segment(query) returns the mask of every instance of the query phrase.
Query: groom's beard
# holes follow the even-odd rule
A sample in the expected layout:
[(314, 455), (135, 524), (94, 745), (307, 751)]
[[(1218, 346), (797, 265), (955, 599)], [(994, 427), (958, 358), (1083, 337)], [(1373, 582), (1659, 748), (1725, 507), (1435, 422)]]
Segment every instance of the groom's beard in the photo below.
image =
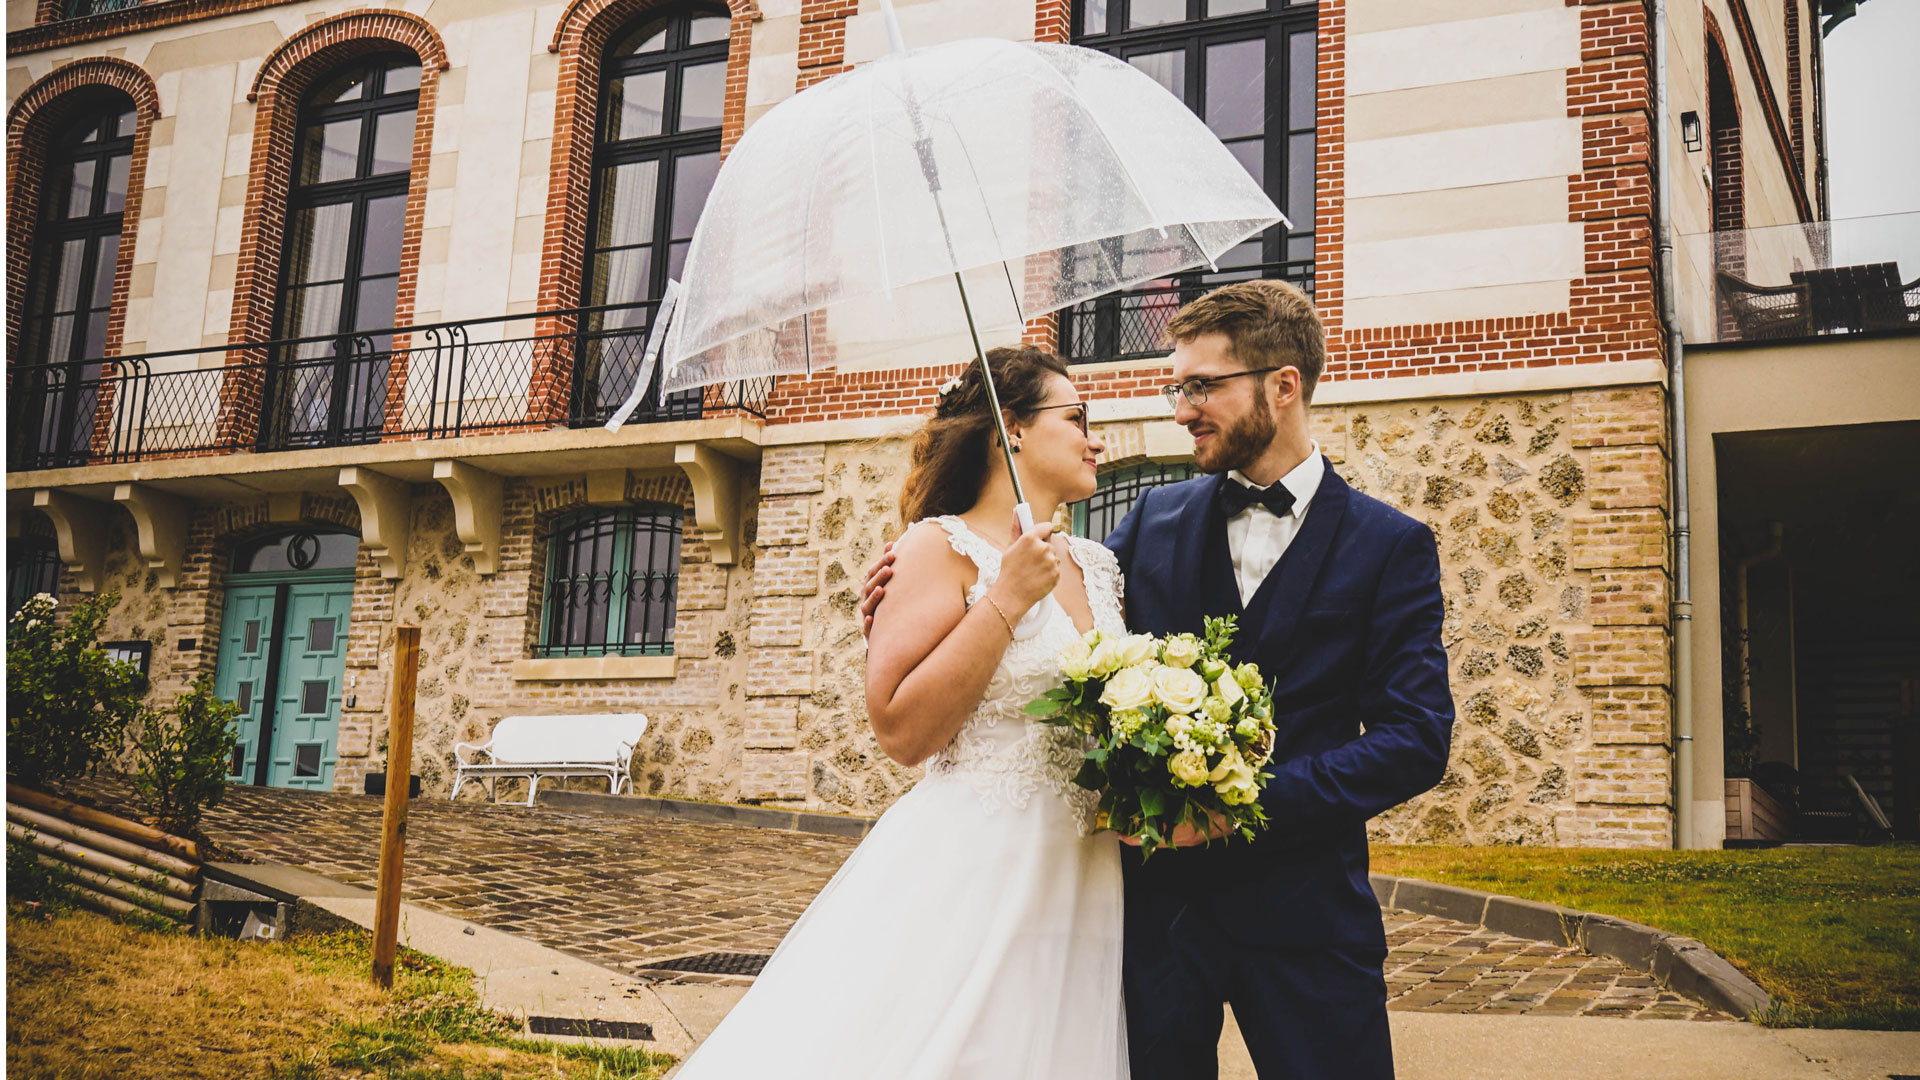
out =
[(1256, 398), (1254, 408), (1227, 426), (1214, 428), (1214, 437), (1205, 445), (1196, 447), (1196, 464), (1202, 472), (1211, 474), (1245, 469), (1260, 458), (1277, 436), (1277, 422), (1268, 403), (1262, 395)]

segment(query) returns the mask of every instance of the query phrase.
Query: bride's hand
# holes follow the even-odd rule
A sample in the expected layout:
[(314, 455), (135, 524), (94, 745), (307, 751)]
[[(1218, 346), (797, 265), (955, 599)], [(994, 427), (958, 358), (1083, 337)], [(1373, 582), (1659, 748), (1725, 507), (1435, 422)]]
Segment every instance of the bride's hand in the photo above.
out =
[(1060, 577), (1059, 560), (1049, 541), (1053, 526), (1050, 521), (1040, 523), (1020, 536), (1002, 555), (999, 577), (989, 592), (989, 596), (1001, 605), (1007, 618), (1015, 620), (1055, 589)]
[[(1210, 810), (1208, 828), (1204, 831), (1184, 822), (1176, 826), (1167, 839), (1167, 845), (1178, 848), (1196, 846), (1230, 835), (1234, 831), (1224, 817)], [(1123, 835), (1120, 841), (1130, 846), (1141, 846), (1142, 841), (1134, 835)]]
[(860, 609), (863, 622), (862, 630), (863, 636), (870, 636), (875, 614), (885, 595), (885, 585), (892, 577), (895, 558), (893, 553), (894, 543), (890, 541), (884, 546), (882, 557), (869, 568), (862, 588)]

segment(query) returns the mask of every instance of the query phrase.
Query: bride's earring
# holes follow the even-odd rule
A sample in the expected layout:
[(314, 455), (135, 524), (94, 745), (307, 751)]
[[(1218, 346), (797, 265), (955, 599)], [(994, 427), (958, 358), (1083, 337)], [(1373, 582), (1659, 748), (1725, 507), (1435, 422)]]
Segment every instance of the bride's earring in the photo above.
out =
[(1011, 446), (1011, 452), (1018, 455), (1021, 451), (1021, 445), (1019, 441), (1014, 441)]

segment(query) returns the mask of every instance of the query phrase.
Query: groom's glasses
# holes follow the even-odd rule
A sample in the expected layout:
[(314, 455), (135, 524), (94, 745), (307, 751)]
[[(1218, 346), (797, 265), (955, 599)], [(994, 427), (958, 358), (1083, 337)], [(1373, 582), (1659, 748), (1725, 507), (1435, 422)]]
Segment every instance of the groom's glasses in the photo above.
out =
[(1036, 412), (1060, 409), (1073, 409), (1078, 411), (1069, 415), (1069, 420), (1078, 426), (1085, 438), (1089, 433), (1089, 426), (1086, 405), (1080, 401), (1058, 405), (1037, 407), (1032, 410)]
[(1244, 376), (1265, 374), (1280, 370), (1277, 366), (1240, 371), (1218, 376), (1189, 378), (1180, 383), (1163, 386), (1161, 391), (1171, 406), (1177, 407), (1180, 398), (1184, 397), (1189, 405), (1197, 408), (1207, 403), (1213, 384)]

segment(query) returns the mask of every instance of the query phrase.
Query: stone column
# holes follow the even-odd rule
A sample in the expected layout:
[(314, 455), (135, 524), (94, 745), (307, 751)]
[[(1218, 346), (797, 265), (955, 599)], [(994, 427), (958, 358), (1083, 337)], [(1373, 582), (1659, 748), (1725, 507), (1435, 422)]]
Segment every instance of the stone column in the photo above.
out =
[(1589, 740), (1577, 757), (1573, 835), (1561, 840), (1591, 846), (1670, 847), (1673, 833), (1671, 710), (1671, 671), (1668, 453), (1663, 396), (1658, 386), (1580, 391), (1573, 395), (1570, 441), (1588, 452), (1588, 511), (1572, 520), (1572, 568), (1588, 572), (1589, 630), (1576, 634), (1572, 645), (1575, 682), (1590, 706)]
[(809, 547), (812, 497), (825, 489), (825, 445), (809, 445), (769, 448), (763, 456), (748, 639), (747, 697), (740, 793), (742, 801), (794, 802), (807, 798), (808, 756), (798, 744), (798, 706), (815, 688), (815, 657), (804, 645), (805, 601), (819, 592), (819, 553)]

